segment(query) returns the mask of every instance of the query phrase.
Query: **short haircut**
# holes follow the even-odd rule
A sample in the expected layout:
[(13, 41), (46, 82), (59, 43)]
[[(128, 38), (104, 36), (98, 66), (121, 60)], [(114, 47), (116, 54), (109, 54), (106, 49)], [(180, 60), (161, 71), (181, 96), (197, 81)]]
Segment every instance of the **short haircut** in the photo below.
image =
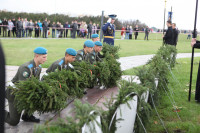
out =
[(174, 24), (176, 27), (176, 23), (171, 23)]
[(167, 23), (172, 24), (171, 20), (168, 20)]

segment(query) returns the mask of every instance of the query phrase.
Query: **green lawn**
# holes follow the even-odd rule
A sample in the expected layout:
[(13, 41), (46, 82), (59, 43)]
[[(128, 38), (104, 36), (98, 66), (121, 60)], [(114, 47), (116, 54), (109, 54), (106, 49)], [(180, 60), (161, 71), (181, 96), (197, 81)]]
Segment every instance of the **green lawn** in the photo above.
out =
[[(192, 90), (191, 102), (188, 102), (188, 90), (190, 70), (190, 58), (185, 58), (187, 59), (179, 59), (173, 72), (178, 80), (180, 82), (181, 86), (173, 79), (171, 75), (170, 76), (169, 87), (174, 93), (173, 97), (178, 107), (181, 107), (179, 114), (181, 119), (182, 119), (182, 122), (179, 120), (175, 112), (172, 111), (173, 109), (172, 105), (169, 99), (166, 94), (163, 94), (161, 100), (160, 98), (160, 103), (157, 107), (157, 109), (169, 133), (174, 133), (172, 132), (179, 133), (199, 133), (200, 131), (200, 104), (196, 103), (194, 99), (194, 93), (196, 81), (198, 66), (199, 58), (195, 58), (194, 65)], [(164, 132), (164, 129), (161, 124), (156, 114), (155, 110), (152, 110), (152, 115), (149, 121), (151, 122), (146, 126), (148, 133), (160, 133)]]
[[(62, 58), (64, 55), (65, 50), (70, 47), (75, 49), (78, 50), (83, 48), (83, 44), (86, 39), (76, 38), (78, 39), (2, 39), (3, 46), (6, 57), (6, 64), (9, 65), (20, 65), (32, 59), (33, 57), (33, 49), (39, 46), (42, 46), (48, 49), (48, 60), (43, 66), (43, 67), (47, 67), (56, 60)], [(150, 34), (150, 39), (149, 41), (145, 41), (143, 40), (144, 34), (140, 32), (138, 40), (118, 40), (120, 39), (115, 40), (115, 45), (118, 46), (120, 45), (121, 48), (119, 52), (121, 58), (122, 57), (140, 55), (155, 54), (158, 49), (162, 44), (162, 39), (156, 40), (155, 37), (156, 36), (161, 39), (161, 34), (157, 34), (153, 33)], [(186, 35), (182, 34), (179, 37), (179, 42), (177, 48), (179, 53), (187, 53), (191, 52), (190, 41), (186, 39)], [(116, 32), (116, 38), (120, 38), (120, 32)]]

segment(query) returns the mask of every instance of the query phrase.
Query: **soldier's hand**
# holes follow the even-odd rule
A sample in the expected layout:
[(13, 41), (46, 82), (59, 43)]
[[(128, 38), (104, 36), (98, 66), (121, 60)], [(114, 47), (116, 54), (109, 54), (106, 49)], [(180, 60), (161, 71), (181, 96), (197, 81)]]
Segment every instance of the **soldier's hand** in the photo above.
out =
[(196, 38), (192, 38), (191, 43), (191, 47), (193, 47), (196, 42)]
[(107, 23), (111, 23), (111, 19), (110, 17), (107, 21)]

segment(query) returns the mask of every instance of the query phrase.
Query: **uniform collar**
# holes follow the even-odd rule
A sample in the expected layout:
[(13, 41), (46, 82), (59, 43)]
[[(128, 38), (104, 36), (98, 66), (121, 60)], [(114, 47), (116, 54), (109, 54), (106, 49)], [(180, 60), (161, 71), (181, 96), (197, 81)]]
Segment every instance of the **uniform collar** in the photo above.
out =
[[(33, 61), (32, 59), (30, 63), (34, 65), (33, 66), (35, 69), (36, 65), (34, 61), (34, 58)], [(38, 67), (39, 67), (39, 66), (38, 65)]]

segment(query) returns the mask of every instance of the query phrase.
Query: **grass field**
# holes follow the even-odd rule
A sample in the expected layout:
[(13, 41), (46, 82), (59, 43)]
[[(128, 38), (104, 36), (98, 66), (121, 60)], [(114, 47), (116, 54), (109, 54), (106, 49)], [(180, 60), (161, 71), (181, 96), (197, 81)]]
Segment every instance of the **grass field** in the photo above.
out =
[[(173, 79), (171, 75), (170, 76), (169, 86), (168, 86), (171, 91), (172, 89), (174, 94), (173, 97), (177, 106), (181, 107), (180, 112), (178, 112), (182, 121), (179, 120), (175, 112), (173, 112), (173, 107), (167, 95), (163, 92), (162, 98), (161, 98), (158, 106), (157, 107), (158, 112), (164, 123), (169, 133), (199, 133), (200, 131), (200, 104), (196, 103), (194, 99), (194, 92), (196, 84), (196, 80), (198, 67), (198, 63), (199, 59), (195, 57), (194, 66), (192, 86), (193, 90), (192, 91), (191, 102), (188, 102), (188, 90), (190, 70), (190, 58), (185, 58), (187, 59), (178, 59), (178, 63), (173, 71), (173, 72), (180, 83), (181, 87), (177, 81)], [(164, 129), (161, 124), (156, 113), (153, 109), (149, 124), (147, 124), (147, 131), (150, 133), (164, 133)], [(168, 94), (170, 95), (169, 91)]]
[[(9, 65), (20, 65), (32, 59), (33, 57), (33, 49), (39, 46), (42, 46), (48, 49), (48, 61), (44, 64), (41, 66), (46, 67), (47, 67), (56, 60), (62, 58), (64, 55), (65, 50), (70, 47), (75, 49), (78, 50), (83, 48), (83, 44), (86, 39), (76, 38), (78, 39), (1, 39), (6, 57), (6, 64)], [(155, 54), (159, 47), (162, 45), (161, 34), (155, 33), (151, 33), (150, 35), (150, 39), (149, 41), (145, 41), (143, 40), (144, 34), (140, 32), (138, 40), (122, 40), (116, 39), (115, 41), (115, 45), (120, 47), (121, 48), (119, 52), (121, 58), (122, 57), (140, 55)], [(191, 51), (190, 42), (191, 41), (186, 39), (186, 35), (184, 34), (180, 34), (177, 48), (179, 53), (190, 53)], [(116, 38), (120, 38), (120, 32), (117, 32)], [(156, 35), (159, 39), (155, 40)]]

